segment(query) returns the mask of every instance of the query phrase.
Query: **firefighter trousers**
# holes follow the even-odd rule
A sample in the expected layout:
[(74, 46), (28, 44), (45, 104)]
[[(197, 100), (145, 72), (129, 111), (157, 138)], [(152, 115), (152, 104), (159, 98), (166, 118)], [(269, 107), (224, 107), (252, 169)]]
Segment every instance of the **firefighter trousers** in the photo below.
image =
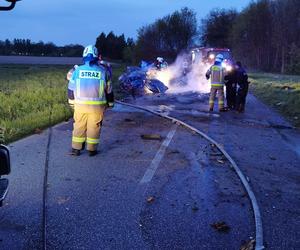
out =
[(218, 102), (219, 110), (223, 109), (224, 107), (224, 87), (222, 86), (218, 87), (214, 87), (212, 86), (211, 88), (209, 102), (209, 106), (210, 110), (213, 110), (214, 106), (214, 101), (217, 94), (218, 97)]
[(86, 142), (88, 152), (89, 151), (96, 151), (100, 140), (99, 140), (102, 123), (105, 108), (100, 106), (96, 108), (90, 108), (82, 107), (79, 105), (75, 105), (74, 116), (73, 132), (72, 143), (72, 148), (75, 149), (81, 150), (84, 142)]

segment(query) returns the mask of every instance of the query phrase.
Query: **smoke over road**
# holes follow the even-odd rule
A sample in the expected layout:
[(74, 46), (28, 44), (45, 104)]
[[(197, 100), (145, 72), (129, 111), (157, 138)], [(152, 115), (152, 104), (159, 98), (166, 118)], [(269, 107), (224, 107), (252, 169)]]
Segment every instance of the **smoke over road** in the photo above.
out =
[[(196, 92), (205, 93), (209, 93), (210, 89), (210, 85), (206, 78), (205, 79), (205, 74), (208, 68), (208, 65), (206, 65), (199, 60), (192, 63), (188, 59), (189, 55), (185, 54), (181, 54), (176, 58), (175, 62), (168, 67), (168, 68), (163, 70), (156, 73), (156, 78), (161, 81), (169, 88), (167, 93), (179, 93), (192, 91)], [(186, 71), (186, 74), (183, 72)]]

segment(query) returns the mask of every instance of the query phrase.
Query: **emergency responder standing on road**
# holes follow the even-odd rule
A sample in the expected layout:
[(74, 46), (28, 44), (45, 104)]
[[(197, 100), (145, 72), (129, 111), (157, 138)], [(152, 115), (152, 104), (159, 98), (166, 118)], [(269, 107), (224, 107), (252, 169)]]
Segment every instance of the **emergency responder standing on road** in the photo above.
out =
[(114, 99), (111, 83), (105, 69), (98, 65), (98, 52), (95, 46), (90, 45), (84, 49), (83, 56), (84, 65), (81, 65), (76, 68), (69, 83), (69, 91), (68, 89), (69, 99), (72, 99), (72, 92), (75, 105), (74, 106), (74, 124), (72, 142), (72, 154), (76, 156), (80, 155), (80, 150), (82, 150), (83, 145), (86, 141), (87, 149), (91, 157), (97, 154), (97, 146), (99, 143), (99, 138), (104, 112), (107, 106), (113, 107)]
[(226, 98), (227, 108), (231, 110), (235, 110), (236, 106), (236, 98), (237, 90), (236, 92), (237, 86), (237, 82), (236, 71), (234, 67), (233, 67), (231, 71), (230, 70), (224, 78), (225, 79), (226, 93)]
[(242, 112), (244, 112), (245, 108), (246, 98), (248, 91), (249, 82), (248, 80), (248, 76), (245, 70), (242, 66), (241, 62), (238, 61), (236, 64), (237, 67), (236, 72), (237, 82), (238, 86), (237, 95), (237, 111), (241, 113)]
[(155, 67), (159, 70), (166, 69), (168, 67), (168, 63), (164, 60), (165, 59), (161, 57), (157, 57), (155, 63)]
[[(74, 72), (78, 66), (79, 65), (74, 65), (68, 72), (66, 78), (68, 82), (70, 81)], [(71, 109), (74, 110), (74, 96), (72, 91), (71, 91), (72, 93), (68, 94), (68, 96), (70, 95), (72, 99), (68, 98), (68, 102)], [(68, 91), (70, 91), (69, 89)]]
[(108, 76), (108, 77), (111, 82), (112, 78), (112, 67), (110, 63), (106, 61), (105, 62), (100, 54), (99, 53), (98, 60), (98, 65), (104, 67), (106, 69)]
[(218, 54), (216, 57), (214, 64), (208, 70), (206, 74), (206, 79), (210, 79), (211, 87), (209, 102), (209, 111), (213, 111), (214, 105), (214, 101), (217, 94), (218, 96), (218, 101), (219, 111), (222, 112), (227, 111), (224, 107), (224, 82), (225, 70), (222, 66), (222, 62), (224, 58), (222, 54)]

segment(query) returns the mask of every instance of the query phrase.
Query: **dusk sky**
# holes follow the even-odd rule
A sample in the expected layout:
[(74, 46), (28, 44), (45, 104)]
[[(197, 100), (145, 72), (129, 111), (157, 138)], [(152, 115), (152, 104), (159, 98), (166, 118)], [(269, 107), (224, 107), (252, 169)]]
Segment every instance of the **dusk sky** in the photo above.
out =
[[(28, 38), (35, 42), (42, 40), (42, 41), (47, 42), (51, 41), (58, 45), (73, 44), (78, 43), (84, 45), (94, 43), (96, 38), (102, 31), (106, 33), (112, 31), (118, 35), (123, 33), (127, 37), (136, 38), (138, 28), (144, 25), (152, 23), (157, 19), (180, 9), (185, 6), (194, 10), (197, 14), (198, 24), (200, 24), (200, 19), (206, 16), (212, 8), (234, 8), (239, 11), (251, 1), (249, 0), (158, 0), (145, 1), (143, 0), (109, 0), (107, 1), (99, 0), (23, 0), (18, 3), (13, 11), (5, 12), (0, 12), (0, 23), (1, 27), (0, 40), (19, 38)], [(4, 0), (0, 0), (2, 6), (8, 5)]]

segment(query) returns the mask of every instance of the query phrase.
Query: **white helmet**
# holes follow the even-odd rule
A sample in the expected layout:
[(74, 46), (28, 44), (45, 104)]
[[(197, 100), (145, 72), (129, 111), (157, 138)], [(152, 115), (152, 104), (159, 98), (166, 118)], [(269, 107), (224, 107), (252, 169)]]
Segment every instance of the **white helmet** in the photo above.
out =
[(221, 62), (224, 60), (224, 56), (222, 54), (218, 54), (216, 57), (216, 61), (217, 60)]
[(85, 48), (83, 52), (83, 57), (88, 57), (89, 55), (94, 58), (98, 58), (98, 52), (97, 48), (93, 45), (89, 45), (86, 47)]
[(161, 57), (157, 57), (156, 60), (161, 63), (165, 60)]

